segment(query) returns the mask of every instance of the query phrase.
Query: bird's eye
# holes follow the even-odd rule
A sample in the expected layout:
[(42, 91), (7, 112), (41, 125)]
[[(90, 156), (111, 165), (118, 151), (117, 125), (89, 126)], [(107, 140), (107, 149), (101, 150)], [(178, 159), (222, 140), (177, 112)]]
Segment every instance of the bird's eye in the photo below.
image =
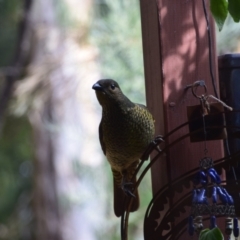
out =
[(115, 89), (115, 85), (114, 84), (110, 84), (112, 85), (110, 86), (113, 91)]

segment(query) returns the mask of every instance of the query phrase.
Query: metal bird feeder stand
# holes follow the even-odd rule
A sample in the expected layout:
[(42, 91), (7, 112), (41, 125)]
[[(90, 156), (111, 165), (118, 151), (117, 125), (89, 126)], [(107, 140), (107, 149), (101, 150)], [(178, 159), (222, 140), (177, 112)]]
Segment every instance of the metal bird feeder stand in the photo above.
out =
[[(224, 102), (208, 94), (204, 81), (198, 81), (187, 87), (191, 89), (194, 97), (199, 98), (200, 104), (188, 109), (188, 115), (189, 121), (181, 125), (162, 137), (158, 137), (149, 147), (146, 151), (145, 156), (156, 151), (155, 155), (139, 177), (134, 189), (138, 187), (146, 173), (154, 164), (162, 154), (166, 154), (173, 146), (179, 143), (186, 138), (190, 138), (192, 142), (204, 141), (203, 157), (199, 161), (199, 167), (185, 173), (167, 184), (158, 191), (153, 197), (146, 211), (144, 222), (144, 240), (154, 240), (181, 239), (181, 236), (187, 232), (191, 236), (195, 234), (198, 235), (203, 228), (213, 228), (217, 227), (217, 220), (220, 216), (225, 218), (225, 234), (229, 240), (232, 232), (237, 240), (239, 234), (238, 219), (239, 213), (235, 211), (234, 199), (231, 194), (235, 192), (240, 192), (240, 186), (236, 180), (230, 181), (223, 181), (221, 177), (222, 169), (228, 170), (239, 161), (240, 153), (240, 149), (223, 158), (214, 160), (208, 155), (207, 140), (225, 139), (229, 130), (236, 129), (240, 132), (240, 126), (229, 126), (225, 124), (225, 117), (235, 113), (240, 113), (240, 111), (224, 111), (223, 106), (231, 110)], [(157, 147), (161, 142), (187, 125), (189, 126), (189, 132), (167, 145), (160, 151)], [(121, 230), (122, 240), (128, 240), (128, 227), (129, 211), (125, 211), (121, 219)], [(202, 95), (197, 95), (197, 90), (202, 87), (204, 91)], [(136, 170), (135, 175), (137, 174), (143, 163), (143, 160)], [(126, 204), (130, 210), (131, 198)], [(177, 199), (174, 204), (171, 204), (172, 197)], [(215, 100), (215, 103), (210, 103), (209, 99)]]

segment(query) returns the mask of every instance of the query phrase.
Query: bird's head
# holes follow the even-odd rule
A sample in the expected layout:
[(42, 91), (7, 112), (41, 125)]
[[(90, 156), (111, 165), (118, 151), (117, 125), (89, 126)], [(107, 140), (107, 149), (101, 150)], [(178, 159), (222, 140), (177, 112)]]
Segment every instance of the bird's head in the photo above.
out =
[(103, 107), (111, 105), (120, 105), (133, 104), (122, 92), (117, 82), (111, 79), (103, 79), (98, 81), (91, 87), (96, 91), (96, 95), (99, 102), (102, 106)]

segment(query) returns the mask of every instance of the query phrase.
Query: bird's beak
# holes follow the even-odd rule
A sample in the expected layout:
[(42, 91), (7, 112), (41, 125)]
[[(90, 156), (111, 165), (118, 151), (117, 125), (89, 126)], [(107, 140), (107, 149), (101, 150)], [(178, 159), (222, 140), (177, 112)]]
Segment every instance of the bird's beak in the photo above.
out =
[(104, 91), (102, 86), (98, 83), (96, 83), (92, 86), (92, 90), (93, 89), (97, 91), (102, 91), (103, 92)]

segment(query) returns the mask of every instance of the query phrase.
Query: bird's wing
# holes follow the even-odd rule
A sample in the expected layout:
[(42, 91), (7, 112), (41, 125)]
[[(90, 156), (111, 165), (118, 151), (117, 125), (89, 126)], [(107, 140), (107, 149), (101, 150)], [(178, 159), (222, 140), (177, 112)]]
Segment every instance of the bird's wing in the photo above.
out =
[(102, 150), (105, 155), (106, 155), (106, 148), (105, 144), (103, 140), (103, 133), (102, 126), (102, 122), (101, 120), (99, 127), (99, 138)]
[[(141, 108), (146, 110), (146, 111), (150, 113), (150, 112), (146, 106), (142, 104), (134, 103), (137, 105)], [(154, 122), (155, 122), (155, 118), (154, 120), (153, 115), (152, 117)]]

